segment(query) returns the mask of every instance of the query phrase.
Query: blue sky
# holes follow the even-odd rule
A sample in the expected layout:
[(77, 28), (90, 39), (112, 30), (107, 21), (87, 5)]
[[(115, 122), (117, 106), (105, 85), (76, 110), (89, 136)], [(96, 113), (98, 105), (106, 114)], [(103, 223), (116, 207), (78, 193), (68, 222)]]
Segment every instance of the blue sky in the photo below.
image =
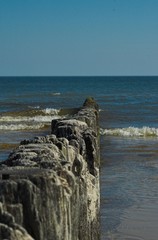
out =
[(57, 0), (0, 0), (0, 76), (45, 76), (94, 75), (158, 75), (158, 0)]

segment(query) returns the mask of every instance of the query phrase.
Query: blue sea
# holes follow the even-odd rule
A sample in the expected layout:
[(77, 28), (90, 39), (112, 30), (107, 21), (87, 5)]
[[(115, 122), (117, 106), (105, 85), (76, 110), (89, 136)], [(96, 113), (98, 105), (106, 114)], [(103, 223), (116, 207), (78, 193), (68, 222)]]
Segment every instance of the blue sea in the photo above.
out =
[(158, 240), (158, 229), (157, 225), (158, 219), (158, 77), (0, 77), (0, 87), (1, 91), (0, 98), (0, 161), (6, 159), (9, 153), (21, 140), (31, 138), (36, 135), (44, 135), (50, 133), (50, 123), (53, 118), (65, 117), (59, 114), (61, 108), (69, 108), (80, 107), (86, 98), (90, 96), (94, 97), (99, 105), (100, 111), (101, 154), (101, 240)]

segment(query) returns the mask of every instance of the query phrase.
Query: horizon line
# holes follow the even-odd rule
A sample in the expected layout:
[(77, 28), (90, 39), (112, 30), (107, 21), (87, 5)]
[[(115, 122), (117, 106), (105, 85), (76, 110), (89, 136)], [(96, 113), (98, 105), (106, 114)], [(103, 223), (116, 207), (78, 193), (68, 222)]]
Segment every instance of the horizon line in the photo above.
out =
[(3, 75), (5, 76), (0, 76), (0, 78), (5, 77), (19, 77), (17, 78), (24, 77), (158, 77), (158, 75)]

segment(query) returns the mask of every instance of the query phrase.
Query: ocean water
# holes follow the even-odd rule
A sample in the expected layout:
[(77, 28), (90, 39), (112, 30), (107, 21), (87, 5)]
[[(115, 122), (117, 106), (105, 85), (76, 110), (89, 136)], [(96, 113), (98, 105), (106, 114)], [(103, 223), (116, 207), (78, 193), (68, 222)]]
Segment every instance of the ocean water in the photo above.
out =
[(157, 224), (158, 220), (158, 77), (0, 77), (0, 87), (1, 91), (0, 98), (0, 161), (6, 159), (10, 151), (22, 140), (26, 138), (31, 138), (36, 135), (44, 135), (50, 132), (50, 123), (53, 118), (65, 117), (61, 114), (61, 109), (65, 108), (80, 107), (83, 103), (86, 97), (93, 96), (98, 102), (100, 109), (101, 157), (101, 240), (157, 240), (158, 232)]

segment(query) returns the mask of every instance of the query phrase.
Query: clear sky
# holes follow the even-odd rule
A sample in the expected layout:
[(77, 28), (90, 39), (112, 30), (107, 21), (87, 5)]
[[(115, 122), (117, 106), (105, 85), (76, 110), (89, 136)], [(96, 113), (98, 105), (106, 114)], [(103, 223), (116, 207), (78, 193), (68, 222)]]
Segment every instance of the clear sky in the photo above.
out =
[(0, 0), (0, 76), (38, 76), (42, 75), (46, 76), (93, 75), (158, 75), (158, 0)]

